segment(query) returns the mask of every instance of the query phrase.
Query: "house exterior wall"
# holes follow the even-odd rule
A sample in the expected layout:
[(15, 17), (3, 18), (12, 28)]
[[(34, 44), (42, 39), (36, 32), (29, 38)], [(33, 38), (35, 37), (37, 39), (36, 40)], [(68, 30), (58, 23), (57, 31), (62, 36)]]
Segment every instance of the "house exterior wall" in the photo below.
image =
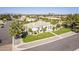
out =
[[(38, 27), (32, 28), (33, 33), (32, 33), (33, 35), (35, 31), (38, 35), (38, 33), (43, 33), (43, 28), (47, 27), (46, 28), (46, 31), (44, 32), (51, 32), (53, 27), (49, 25), (48, 26)], [(29, 32), (29, 31), (28, 30), (28, 32)], [(30, 34), (31, 36), (31, 33)]]
[(32, 31), (37, 31), (38, 30), (37, 26), (36, 28), (32, 28)]

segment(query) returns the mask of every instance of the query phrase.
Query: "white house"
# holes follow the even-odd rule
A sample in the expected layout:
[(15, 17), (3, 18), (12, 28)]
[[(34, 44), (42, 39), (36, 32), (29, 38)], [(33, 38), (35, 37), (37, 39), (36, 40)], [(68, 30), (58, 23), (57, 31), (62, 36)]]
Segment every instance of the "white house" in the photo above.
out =
[(39, 33), (42, 33), (44, 28), (46, 28), (45, 32), (49, 32), (52, 31), (53, 26), (54, 25), (50, 24), (50, 22), (39, 21), (30, 23), (24, 25), (25, 31), (28, 31), (28, 33), (30, 28), (33, 32)]

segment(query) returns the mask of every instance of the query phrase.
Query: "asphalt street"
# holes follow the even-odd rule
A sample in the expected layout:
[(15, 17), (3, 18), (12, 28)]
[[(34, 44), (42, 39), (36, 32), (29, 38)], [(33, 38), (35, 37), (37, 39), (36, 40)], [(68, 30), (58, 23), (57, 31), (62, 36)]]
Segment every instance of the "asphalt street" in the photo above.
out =
[(12, 44), (11, 36), (9, 34), (8, 30), (9, 26), (11, 23), (11, 21), (7, 21), (4, 25), (4, 28), (0, 28), (0, 41), (1, 39), (2, 43), (0, 43), (0, 51), (5, 50), (3, 51), (11, 50), (12, 50), (11, 42)]
[(25, 50), (23, 51), (73, 51), (78, 48), (79, 48), (79, 34), (78, 34), (65, 38), (64, 39), (53, 42), (42, 45), (35, 47)]

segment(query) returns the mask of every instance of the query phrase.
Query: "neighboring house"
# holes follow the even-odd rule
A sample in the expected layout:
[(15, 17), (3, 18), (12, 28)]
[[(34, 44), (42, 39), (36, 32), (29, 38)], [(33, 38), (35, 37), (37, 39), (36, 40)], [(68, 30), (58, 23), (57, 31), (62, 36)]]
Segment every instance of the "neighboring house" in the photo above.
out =
[(24, 16), (22, 16), (17, 20), (22, 21), (26, 20), (27, 22), (31, 22), (39, 20), (37, 18), (33, 18)]
[(18, 19), (16, 20), (23, 21), (26, 19), (26, 16), (22, 16)]
[[(24, 25), (25, 31), (26, 31), (30, 34), (35, 34), (42, 33), (44, 29), (46, 29), (45, 32), (51, 32), (53, 27), (52, 23), (51, 25), (50, 22), (38, 21), (36, 22), (29, 23)], [(32, 33), (29, 32), (29, 29), (33, 30), (32, 31)]]
[(54, 19), (60, 20), (62, 18), (58, 17), (52, 16), (47, 16), (43, 17), (45, 16), (40, 16), (40, 18), (43, 18)]
[(36, 18), (31, 18), (27, 17), (26, 20), (26, 21), (31, 22), (39, 20)]
[(49, 16), (45, 18), (51, 19), (55, 19), (59, 20), (61, 19), (56, 17), (50, 16)]

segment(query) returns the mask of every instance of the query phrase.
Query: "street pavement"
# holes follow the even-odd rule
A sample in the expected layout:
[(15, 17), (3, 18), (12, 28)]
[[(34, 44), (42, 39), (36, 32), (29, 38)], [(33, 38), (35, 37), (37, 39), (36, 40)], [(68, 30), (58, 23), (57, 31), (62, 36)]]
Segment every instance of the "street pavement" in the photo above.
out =
[(28, 49), (23, 50), (26, 51), (73, 51), (79, 48), (79, 34), (75, 34), (75, 35), (65, 38), (64, 38), (61, 40), (57, 40), (57, 41), (45, 44), (35, 47)]
[(4, 24), (4, 28), (0, 28), (0, 41), (1, 39), (2, 43), (0, 43), (0, 51), (8, 51), (12, 50), (12, 45), (11, 47), (12, 43), (11, 45), (12, 42), (11, 37), (9, 34), (8, 29), (11, 23), (11, 21), (8, 21)]

